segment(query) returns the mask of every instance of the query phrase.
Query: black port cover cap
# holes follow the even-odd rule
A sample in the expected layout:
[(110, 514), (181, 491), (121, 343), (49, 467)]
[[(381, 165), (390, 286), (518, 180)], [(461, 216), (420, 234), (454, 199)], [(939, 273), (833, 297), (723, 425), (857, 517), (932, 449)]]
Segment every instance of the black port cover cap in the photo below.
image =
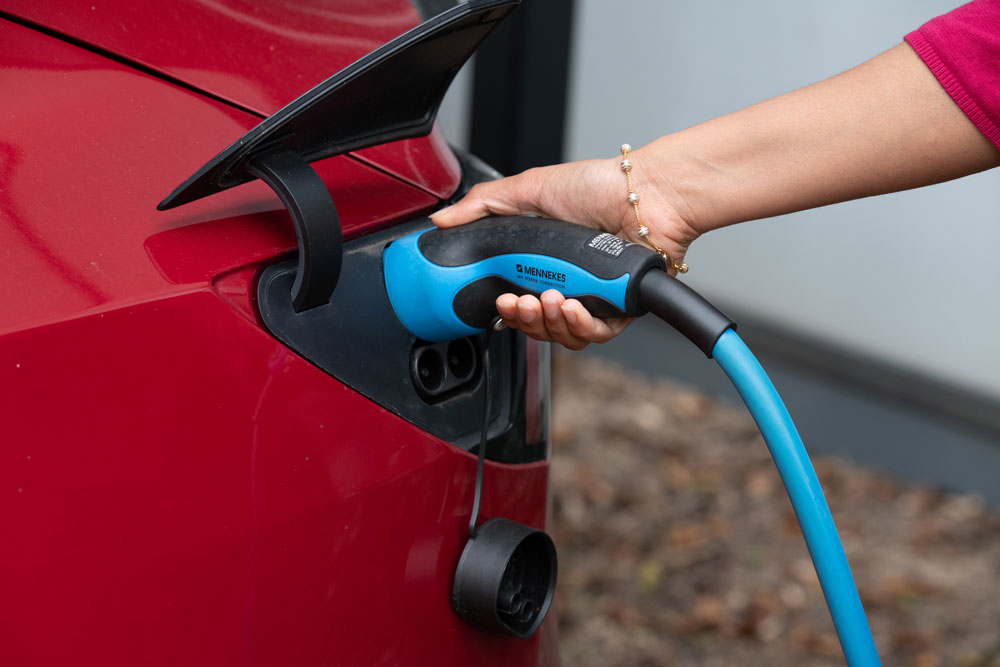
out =
[(491, 518), (476, 528), (475, 535), (469, 539), (458, 563), (452, 590), (452, 607), (456, 614), (481, 630), (527, 638), (534, 634), (546, 616), (554, 596), (557, 573), (557, 559), (554, 544), (545, 532), (502, 518)]

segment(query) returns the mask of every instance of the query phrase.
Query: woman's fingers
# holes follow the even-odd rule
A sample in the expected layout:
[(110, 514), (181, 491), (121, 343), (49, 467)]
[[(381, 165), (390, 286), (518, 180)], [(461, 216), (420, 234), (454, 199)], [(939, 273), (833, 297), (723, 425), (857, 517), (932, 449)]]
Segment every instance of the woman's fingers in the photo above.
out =
[(628, 318), (616, 318), (606, 319), (594, 318), (577, 299), (566, 299), (557, 290), (548, 290), (539, 298), (529, 295), (518, 297), (513, 294), (502, 294), (496, 301), (497, 310), (507, 327), (521, 330), (531, 337), (539, 340), (556, 342), (572, 350), (581, 350), (592, 342), (606, 342), (622, 331), (632, 320)]
[(561, 308), (565, 301), (563, 295), (555, 290), (548, 290), (541, 295), (541, 303), (546, 329), (552, 340), (572, 350), (580, 350), (587, 346), (590, 341), (577, 335), (571, 331)]
[(601, 343), (606, 342), (623, 331), (631, 323), (633, 318), (614, 318), (602, 319), (593, 317), (577, 299), (567, 299), (561, 306), (561, 311), (570, 333), (578, 338), (592, 342)]
[(505, 325), (510, 328), (516, 329), (520, 328), (517, 318), (517, 296), (509, 293), (500, 296), (496, 301), (496, 305), (498, 313)]
[(522, 295), (517, 300), (516, 311), (518, 326), (525, 334), (542, 341), (549, 341), (553, 340), (546, 327), (540, 301), (532, 295)]
[(497, 311), (504, 323), (510, 328), (522, 330), (528, 335), (540, 340), (547, 341), (552, 340), (544, 326), (541, 304), (535, 296), (527, 295), (519, 297), (510, 293), (499, 296), (496, 302)]

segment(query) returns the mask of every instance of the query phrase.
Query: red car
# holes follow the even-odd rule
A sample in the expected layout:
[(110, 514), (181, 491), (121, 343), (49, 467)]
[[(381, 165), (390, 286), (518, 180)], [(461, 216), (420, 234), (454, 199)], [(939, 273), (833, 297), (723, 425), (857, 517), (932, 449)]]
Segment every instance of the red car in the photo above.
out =
[[(408, 0), (341, 0), (329, 5), (215, 1), (58, 3), (10, 0), (0, 15), (0, 128), (0, 364), (4, 387), (0, 413), (0, 665), (39, 665), (552, 665), (558, 662), (554, 620), (550, 617), (528, 639), (482, 631), (452, 612), (452, 580), (468, 535), (485, 378), (475, 338), (437, 347), (408, 338), (385, 305), (377, 268), (381, 247), (425, 222), (427, 214), (491, 172), (472, 157), (455, 155), (432, 124), (439, 99), (464, 59), (512, 3), (478, 0), (391, 43), (421, 20)], [(489, 344), (493, 404), (481, 514), (544, 529), (547, 499), (547, 349), (506, 331)], [(277, 166), (240, 147), (288, 149), (310, 168), (335, 206), (321, 222), (284, 207), (297, 201)], [(340, 70), (313, 98), (299, 96)], [(325, 248), (312, 233), (333, 239)]]

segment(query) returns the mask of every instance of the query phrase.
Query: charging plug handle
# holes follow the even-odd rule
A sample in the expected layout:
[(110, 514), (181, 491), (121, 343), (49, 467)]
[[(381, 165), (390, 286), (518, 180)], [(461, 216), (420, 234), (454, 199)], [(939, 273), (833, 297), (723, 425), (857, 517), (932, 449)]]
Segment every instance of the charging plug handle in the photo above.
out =
[(565, 297), (578, 299), (594, 317), (637, 317), (651, 311), (690, 339), (710, 358), (715, 341), (734, 323), (688, 287), (667, 275), (664, 260), (653, 250), (605, 232), (567, 222), (527, 216), (491, 217), (448, 229), (429, 228), (398, 239), (387, 248), (383, 256), (384, 281), (391, 306), (404, 327), (423, 342), (444, 341), (482, 333), (496, 315), (495, 299), (503, 293), (539, 295), (549, 289), (559, 290)]
[(637, 298), (637, 278), (654, 268), (665, 268), (662, 258), (642, 245), (629, 242), (614, 235), (567, 222), (530, 216), (498, 216), (447, 229), (434, 229), (420, 236), (417, 243), (421, 256), (437, 267), (477, 267), (477, 274), (458, 291), (452, 303), (455, 314), (465, 323), (481, 329), (496, 315), (494, 304), (496, 297), (505, 292), (538, 295), (548, 289), (556, 289), (568, 297), (578, 298), (596, 317), (635, 317), (643, 314)]

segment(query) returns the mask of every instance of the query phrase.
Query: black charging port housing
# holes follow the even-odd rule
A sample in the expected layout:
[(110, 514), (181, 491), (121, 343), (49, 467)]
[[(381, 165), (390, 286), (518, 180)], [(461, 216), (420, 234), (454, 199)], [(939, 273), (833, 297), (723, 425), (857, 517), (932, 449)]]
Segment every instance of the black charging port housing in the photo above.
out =
[(468, 337), (445, 342), (433, 343), (417, 341), (412, 348), (410, 356), (410, 367), (411, 381), (418, 394), (428, 403), (438, 404), (456, 396), (467, 392), (478, 385), (480, 377), (480, 346), (478, 340)]

